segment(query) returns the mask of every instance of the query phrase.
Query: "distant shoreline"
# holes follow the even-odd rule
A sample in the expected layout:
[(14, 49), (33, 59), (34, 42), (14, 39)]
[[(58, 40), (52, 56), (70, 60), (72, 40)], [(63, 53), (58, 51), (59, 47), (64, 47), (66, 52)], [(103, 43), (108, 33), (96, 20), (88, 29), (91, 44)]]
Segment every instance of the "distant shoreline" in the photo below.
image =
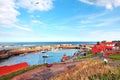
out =
[(72, 42), (3, 42), (1, 43), (0, 41), (0, 50), (7, 50), (12, 49), (25, 47), (29, 47), (42, 46), (47, 46), (51, 45), (49, 46), (53, 45), (66, 44), (78, 45), (81, 44), (95, 44), (98, 42), (74, 42), (70, 41)]

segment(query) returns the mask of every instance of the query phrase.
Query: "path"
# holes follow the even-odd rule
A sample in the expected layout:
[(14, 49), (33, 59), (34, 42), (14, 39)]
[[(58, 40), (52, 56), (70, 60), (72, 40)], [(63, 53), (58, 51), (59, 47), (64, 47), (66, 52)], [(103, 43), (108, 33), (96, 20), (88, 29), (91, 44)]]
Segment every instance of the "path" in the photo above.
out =
[[(53, 66), (52, 67), (48, 67), (44, 66), (37, 68), (27, 72), (17, 76), (11, 79), (12, 80), (48, 80), (55, 75), (61, 73), (70, 69), (74, 67), (78, 64), (80, 64), (80, 62), (92, 59), (96, 60), (100, 60), (101, 59), (98, 55), (97, 57), (90, 58), (78, 61), (65, 62), (61, 63), (57, 63), (53, 64)], [(111, 66), (114, 65), (116, 64), (111, 64)]]
[(75, 61), (77, 62), (73, 62), (59, 63), (54, 64), (52, 65), (54, 66), (50, 67), (43, 66), (35, 69), (22, 74), (15, 77), (10, 80), (47, 80), (51, 77), (57, 74), (61, 73), (70, 69), (74, 67), (82, 61)]

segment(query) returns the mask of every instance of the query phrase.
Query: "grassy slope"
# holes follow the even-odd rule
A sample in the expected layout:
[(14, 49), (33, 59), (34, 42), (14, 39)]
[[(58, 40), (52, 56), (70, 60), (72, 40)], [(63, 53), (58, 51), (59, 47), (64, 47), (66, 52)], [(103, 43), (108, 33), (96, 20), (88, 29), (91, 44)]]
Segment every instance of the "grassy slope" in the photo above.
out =
[(86, 56), (81, 56), (75, 59), (77, 60), (81, 60), (82, 59), (95, 57), (100, 55), (100, 53), (94, 54), (94, 56), (91, 52), (87, 52)]
[(57, 75), (56, 76), (51, 78), (50, 80), (119, 80), (120, 78), (120, 67), (116, 68), (111, 67), (108, 65), (104, 65), (106, 64), (101, 63), (101, 61), (97, 60), (86, 60), (88, 61), (84, 61), (79, 64), (75, 67), (70, 70), (69, 70), (64, 73)]
[(109, 58), (116, 59), (116, 60), (120, 60), (120, 54), (112, 54), (114, 55), (110, 55)]
[[(80, 64), (79, 64), (74, 68), (64, 73), (57, 75), (49, 80), (120, 80), (120, 66), (114, 67), (112, 67), (108, 65), (104, 65), (103, 61), (102, 63), (100, 59), (99, 61), (93, 60), (88, 60), (84, 62)], [(77, 58), (77, 60), (85, 59), (86, 58), (90, 58), (98, 56), (100, 56), (100, 53), (93, 55), (92, 55), (89, 51), (85, 57), (83, 56)], [(113, 54), (115, 55), (111, 55), (110, 58), (114, 59), (112, 60), (118, 60), (116, 61), (120, 60), (120, 54)], [(115, 61), (111, 62), (114, 63), (114, 62)]]

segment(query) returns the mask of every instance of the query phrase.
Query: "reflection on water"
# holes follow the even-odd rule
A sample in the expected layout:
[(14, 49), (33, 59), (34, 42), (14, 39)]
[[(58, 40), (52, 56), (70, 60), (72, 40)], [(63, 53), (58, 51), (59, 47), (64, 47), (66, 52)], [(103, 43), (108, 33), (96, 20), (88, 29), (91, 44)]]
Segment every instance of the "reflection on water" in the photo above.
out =
[[(11, 57), (8, 59), (6, 59), (0, 62), (0, 66), (6, 65), (10, 65), (23, 62), (27, 62), (29, 65), (42, 64), (43, 62), (43, 60), (42, 55), (45, 53), (37, 52), (39, 53), (28, 54), (16, 56)], [(50, 51), (46, 52), (46, 54), (50, 57), (46, 58), (46, 62), (49, 63), (53, 63), (62, 61), (61, 60), (61, 56), (62, 58), (63, 54), (65, 54), (69, 56), (71, 56), (75, 53), (74, 52), (78, 51), (75, 49), (64, 49), (64, 50)]]

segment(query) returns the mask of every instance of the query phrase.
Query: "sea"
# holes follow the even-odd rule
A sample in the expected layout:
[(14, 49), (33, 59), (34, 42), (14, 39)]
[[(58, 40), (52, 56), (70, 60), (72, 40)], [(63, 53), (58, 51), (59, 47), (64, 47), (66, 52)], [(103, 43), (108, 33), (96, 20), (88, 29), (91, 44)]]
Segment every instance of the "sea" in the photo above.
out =
[[(23, 62), (27, 62), (30, 66), (39, 64), (43, 64), (44, 62), (49, 63), (54, 63), (61, 62), (61, 59), (64, 54), (66, 54), (68, 56), (73, 56), (73, 54), (77, 51), (79, 50), (77, 49), (59, 49), (57, 50), (49, 51), (44, 54), (48, 55), (48, 57), (44, 59), (43, 60), (43, 56), (42, 58), (43, 54), (42, 52), (28, 53), (30, 54), (21, 55), (13, 56), (7, 59), (1, 60), (0, 62), (0, 66), (3, 66), (17, 64)], [(10, 49), (22, 47), (35, 46), (41, 46), (50, 45), (65, 44), (79, 45), (82, 44), (95, 44), (98, 42), (0, 42), (0, 50)]]

